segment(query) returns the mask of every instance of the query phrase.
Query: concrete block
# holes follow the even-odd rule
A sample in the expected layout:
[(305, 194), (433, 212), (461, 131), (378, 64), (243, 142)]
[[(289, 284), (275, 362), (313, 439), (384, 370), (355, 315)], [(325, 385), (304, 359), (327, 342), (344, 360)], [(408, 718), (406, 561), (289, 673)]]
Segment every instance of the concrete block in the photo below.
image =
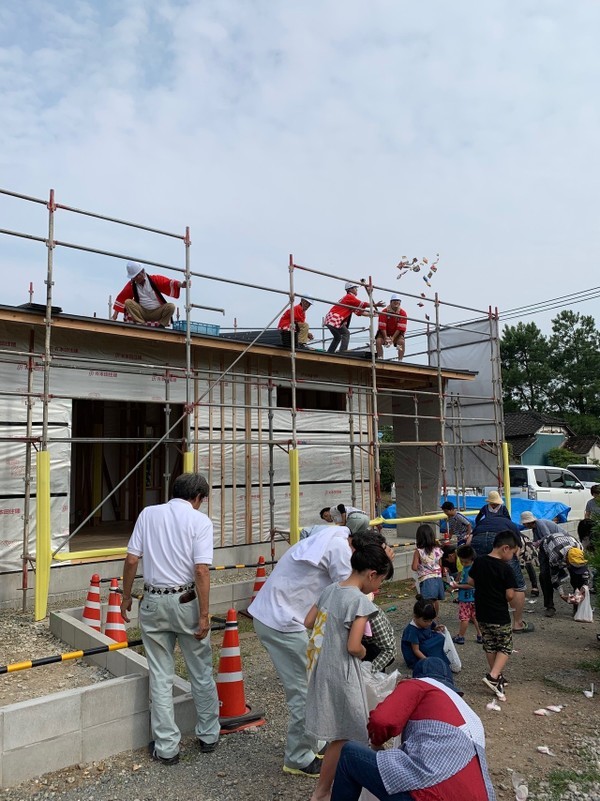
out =
[(108, 643), (98, 642), (97, 635), (100, 634), (87, 625), (75, 620), (72, 624), (73, 628), (72, 632), (73, 640), (72, 646), (78, 650), (86, 650), (90, 648), (96, 647), (101, 644), (110, 644)]
[(194, 703), (191, 694), (187, 693), (174, 699), (174, 711), (176, 724), (183, 735), (193, 733), (195, 729), (197, 717)]
[(254, 585), (254, 581), (245, 581), (243, 582), (237, 582), (232, 585), (233, 602), (246, 601), (250, 602), (252, 595)]
[(72, 619), (70, 619), (66, 616), (62, 615), (61, 616), (55, 615), (54, 619), (56, 622), (56, 628), (60, 628), (60, 632), (56, 630), (56, 636), (64, 642), (74, 648), (75, 630)]
[(101, 724), (84, 729), (82, 736), (82, 762), (87, 763), (103, 759), (123, 751), (134, 750), (147, 746), (151, 738), (149, 709), (115, 720), (109, 720)]
[[(82, 761), (81, 744), (81, 734), (79, 730), (63, 735), (5, 752), (2, 757), (2, 787), (9, 787), (42, 775), (47, 772), (59, 770), (70, 765), (77, 764)], [(48, 714), (48, 721), (56, 721), (55, 717)]]
[(129, 672), (128, 667), (128, 658), (125, 652), (127, 649), (121, 651), (107, 652), (107, 669), (116, 677), (126, 676)]
[(82, 691), (81, 706), (81, 724), (84, 729), (102, 724), (116, 718), (120, 719), (143, 711), (147, 711), (149, 706), (149, 690), (147, 677), (130, 675), (122, 678), (109, 680), (86, 688)]
[(212, 585), (210, 593), (210, 602), (211, 612), (213, 612), (215, 608), (224, 604), (231, 604), (233, 597), (232, 584), (223, 584), (221, 585)]
[(79, 690), (72, 690), (10, 705), (4, 708), (4, 740), (3, 747), (5, 753), (28, 746), (33, 743), (41, 743), (52, 740), (80, 729), (81, 721), (81, 694)]
[(148, 667), (146, 657), (130, 649), (125, 649), (122, 653), (126, 655), (127, 661), (127, 674), (144, 675), (148, 675)]
[(182, 695), (187, 695), (191, 693), (191, 687), (190, 682), (178, 676), (175, 675), (173, 685), (173, 693), (174, 697), (178, 697)]

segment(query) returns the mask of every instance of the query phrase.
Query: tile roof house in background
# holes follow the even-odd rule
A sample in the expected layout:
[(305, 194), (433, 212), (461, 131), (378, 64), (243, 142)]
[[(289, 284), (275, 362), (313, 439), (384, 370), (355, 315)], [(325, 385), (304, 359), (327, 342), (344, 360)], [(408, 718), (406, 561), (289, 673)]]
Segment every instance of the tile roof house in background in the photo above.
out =
[(574, 436), (574, 432), (565, 421), (551, 416), (532, 411), (510, 412), (505, 414), (505, 438), (512, 450), (512, 462), (531, 465), (536, 464), (546, 464), (548, 451), (553, 448), (565, 446), (568, 439)]
[(592, 463), (596, 461), (600, 461), (600, 436), (591, 434), (589, 435), (576, 435), (568, 438), (564, 445), (565, 448), (581, 456), (581, 463)]

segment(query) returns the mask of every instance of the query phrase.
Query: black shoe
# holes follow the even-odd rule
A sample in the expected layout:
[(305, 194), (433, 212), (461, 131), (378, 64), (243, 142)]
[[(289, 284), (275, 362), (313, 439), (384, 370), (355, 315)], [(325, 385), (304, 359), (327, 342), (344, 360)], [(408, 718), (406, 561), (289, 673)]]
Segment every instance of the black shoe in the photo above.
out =
[(155, 741), (151, 741), (148, 745), (148, 752), (151, 758), (155, 761), (157, 761), (165, 765), (170, 766), (175, 765), (179, 763), (180, 757), (179, 752), (172, 757), (168, 758), (162, 757), (156, 753), (155, 748)]
[(210, 753), (214, 752), (217, 748), (219, 744), (219, 740), (214, 742), (210, 743), (205, 742), (198, 738), (198, 745), (201, 753)]
[(484, 676), (483, 681), (489, 689), (493, 691), (500, 700), (504, 700), (504, 683), (500, 675), (497, 679), (493, 678), (489, 673)]
[(303, 768), (292, 767), (284, 764), (283, 768), (283, 772), (295, 775), (313, 777), (317, 777), (320, 775), (321, 765), (321, 760), (315, 758), (311, 763)]
[(556, 609), (551, 607), (552, 608), (547, 608), (544, 613), (546, 617), (554, 617), (556, 614)]

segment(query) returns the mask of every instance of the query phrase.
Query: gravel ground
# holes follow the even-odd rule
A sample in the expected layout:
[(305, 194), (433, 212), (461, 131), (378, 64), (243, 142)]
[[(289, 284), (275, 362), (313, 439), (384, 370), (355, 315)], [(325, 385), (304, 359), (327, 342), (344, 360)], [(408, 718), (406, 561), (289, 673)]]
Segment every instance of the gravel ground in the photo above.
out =
[[(543, 618), (540, 602), (529, 604), (526, 619), (536, 625), (532, 634), (515, 636), (515, 652), (509, 661), (507, 699), (499, 712), (485, 709), (491, 697), (481, 680), (486, 662), (472, 632), (459, 651), (464, 666), (456, 682), (465, 692), (465, 698), (481, 717), (486, 728), (488, 760), (499, 801), (514, 799), (510, 770), (517, 771), (526, 777), (532, 801), (600, 801), (600, 745), (598, 696), (588, 700), (582, 692), (593, 681), (600, 685), (600, 647), (596, 640), (597, 625), (574, 624), (565, 604), (554, 619)], [(192, 798), (204, 801), (283, 799), (287, 801), (308, 801), (315, 780), (283, 775), (281, 768), (287, 714), (283, 695), (270, 662), (253, 634), (244, 634), (241, 641), (247, 700), (254, 707), (264, 709), (267, 725), (224, 737), (216, 753), (201, 755), (190, 738), (184, 739), (182, 757), (178, 766), (168, 767), (152, 762), (144, 751), (128, 752), (100, 763), (70, 768), (3, 792), (4, 801), (47, 801), (51, 799), (69, 801), (183, 801)], [(7, 642), (22, 650), (14, 659), (61, 651), (45, 624), (32, 624), (20, 613), (0, 614), (2, 633), (0, 653), (7, 654)], [(63, 683), (70, 688), (85, 677), (87, 682), (104, 678), (78, 661), (4, 676), (0, 685), (4, 693), (13, 681), (29, 682), (26, 692), (34, 694), (38, 685), (47, 685), (50, 670), (53, 689)], [(384, 608), (397, 607), (388, 614), (399, 635), (409, 620), (413, 597), (403, 586), (393, 585), (382, 600)], [(441, 607), (441, 619), (454, 632), (457, 627), (457, 607), (448, 600)], [(552, 704), (564, 704), (562, 712), (546, 717), (535, 717), (533, 710)], [(539, 745), (548, 745), (554, 756), (538, 753)], [(212, 639), (216, 648), (222, 638), (218, 635)]]

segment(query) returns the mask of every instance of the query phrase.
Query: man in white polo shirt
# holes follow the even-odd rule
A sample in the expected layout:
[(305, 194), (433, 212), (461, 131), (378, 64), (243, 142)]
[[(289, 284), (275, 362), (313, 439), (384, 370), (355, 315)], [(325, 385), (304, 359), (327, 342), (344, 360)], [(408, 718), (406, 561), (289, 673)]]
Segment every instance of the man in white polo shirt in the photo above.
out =
[(320, 771), (320, 760), (316, 756), (323, 744), (305, 733), (305, 708), (307, 688), (306, 658), (308, 635), (304, 625), (305, 616), (326, 587), (334, 582), (346, 579), (351, 573), (350, 559), (352, 553), (349, 543), (350, 530), (342, 526), (324, 527), (314, 536), (303, 539), (288, 549), (278, 562), (248, 610), (254, 620), (255, 631), (270, 657), (284, 688), (290, 716), (284, 759), (284, 772), (297, 775), (318, 776)]
[(139, 611), (139, 620), (148, 664), (151, 695), (151, 726), (153, 738), (148, 747), (152, 758), (169, 766), (179, 762), (180, 732), (175, 722), (172, 689), (174, 674), (173, 650), (178, 640), (186, 664), (197, 714), (195, 732), (201, 753), (213, 752), (217, 746), (220, 732), (218, 698), (213, 675), (209, 615), (210, 566), (213, 559), (213, 523), (199, 508), (209, 491), (207, 480), (201, 474), (187, 473), (178, 477), (173, 484), (172, 499), (167, 503), (145, 508), (139, 516), (129, 543), (123, 571), (123, 596), (121, 611), (126, 623), (132, 603), (131, 592), (139, 561), (143, 557), (144, 594)]

